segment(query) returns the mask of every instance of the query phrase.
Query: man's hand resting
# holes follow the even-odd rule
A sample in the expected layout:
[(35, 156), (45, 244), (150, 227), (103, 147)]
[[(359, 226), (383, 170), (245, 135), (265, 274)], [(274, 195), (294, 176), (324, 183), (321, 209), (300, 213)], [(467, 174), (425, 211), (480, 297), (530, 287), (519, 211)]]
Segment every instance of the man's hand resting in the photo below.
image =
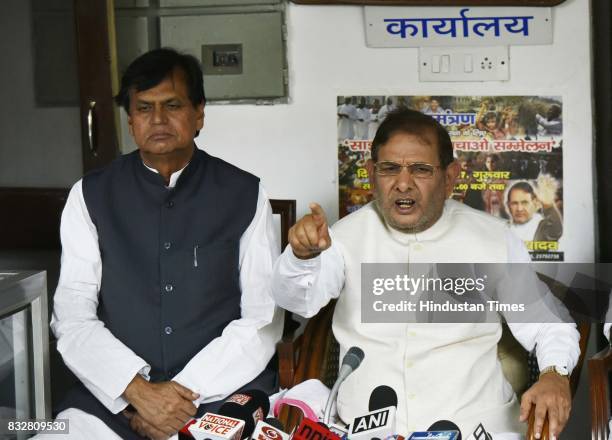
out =
[(540, 379), (528, 390), (524, 393), (521, 400), (520, 417), (521, 422), (527, 420), (533, 404), (535, 404), (535, 418), (534, 433), (536, 438), (540, 438), (546, 416), (548, 413), (549, 429), (549, 433), (553, 438), (557, 438), (565, 426), (569, 417), (571, 406), (571, 393), (569, 380), (566, 378), (551, 372), (542, 375)]
[(170, 436), (156, 428), (151, 424), (145, 421), (138, 413), (124, 409), (123, 414), (130, 422), (130, 428), (141, 436), (148, 438), (152, 440), (167, 440)]
[(288, 232), (288, 239), (295, 256), (301, 259), (309, 259), (315, 257), (331, 246), (331, 239), (329, 234), (326, 216), (322, 208), (316, 203), (310, 204), (311, 213), (306, 215), (295, 224)]
[(124, 397), (136, 410), (138, 415), (146, 422), (151, 425), (157, 430), (169, 436), (179, 431), (190, 418), (196, 414), (196, 408), (192, 402), (200, 396), (178, 383), (172, 381), (156, 383), (150, 383), (137, 374), (124, 391)]

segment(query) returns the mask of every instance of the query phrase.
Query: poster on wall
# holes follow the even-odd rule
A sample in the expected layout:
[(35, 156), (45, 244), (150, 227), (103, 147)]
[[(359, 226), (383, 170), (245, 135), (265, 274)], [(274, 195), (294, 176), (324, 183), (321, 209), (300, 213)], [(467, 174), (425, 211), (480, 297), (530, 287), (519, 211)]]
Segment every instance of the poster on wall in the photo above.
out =
[(446, 128), (453, 142), (454, 156), (462, 168), (452, 195), (453, 199), (507, 221), (515, 234), (524, 241), (533, 261), (563, 261), (563, 175), (562, 156), (563, 142), (562, 101), (560, 97), (551, 96), (339, 96), (337, 104), (339, 195), (339, 218), (358, 209), (372, 199), (371, 188), (366, 163), (370, 156), (371, 143), (378, 127), (389, 112), (402, 107), (414, 109), (430, 115)]

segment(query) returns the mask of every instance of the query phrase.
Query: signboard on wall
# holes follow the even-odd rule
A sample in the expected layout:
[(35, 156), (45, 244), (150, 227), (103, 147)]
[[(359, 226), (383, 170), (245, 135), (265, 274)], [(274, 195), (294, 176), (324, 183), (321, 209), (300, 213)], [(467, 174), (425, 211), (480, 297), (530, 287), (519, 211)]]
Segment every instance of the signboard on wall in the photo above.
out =
[(551, 8), (525, 7), (517, 8), (469, 7), (422, 7), (418, 8), (379, 6), (365, 6), (365, 17), (366, 39), (368, 47), (413, 47), (436, 46), (488, 46), (552, 44), (552, 27)]
[(534, 261), (563, 261), (563, 168), (562, 157), (563, 141), (562, 100), (558, 96), (340, 96), (337, 104), (339, 184), (339, 196), (340, 218), (358, 209), (372, 199), (370, 178), (365, 166), (370, 157), (371, 142), (379, 125), (390, 111), (402, 107), (410, 108), (431, 115), (447, 129), (453, 142), (454, 155), (461, 165), (461, 172), (452, 195), (453, 199), (507, 221), (515, 234), (525, 242)]

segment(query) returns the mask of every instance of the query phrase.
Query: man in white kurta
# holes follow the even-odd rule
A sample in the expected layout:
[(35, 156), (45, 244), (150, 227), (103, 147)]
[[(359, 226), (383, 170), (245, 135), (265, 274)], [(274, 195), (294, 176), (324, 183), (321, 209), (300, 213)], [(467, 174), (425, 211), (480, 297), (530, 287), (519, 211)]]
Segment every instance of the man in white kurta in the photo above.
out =
[(384, 104), (380, 109), (378, 113), (378, 117), (377, 118), (379, 123), (382, 123), (388, 114), (396, 109), (396, 107), (391, 97), (388, 97), (385, 102), (385, 106)]
[[(524, 241), (557, 241), (561, 238), (563, 231), (563, 221), (554, 201), (558, 185), (553, 177), (546, 175), (539, 175), (537, 182), (537, 187), (526, 181), (519, 181), (513, 184), (508, 190), (506, 203), (507, 209), (510, 214), (510, 228), (514, 234)], [(541, 209), (542, 214), (537, 212)]]
[[(273, 295), (280, 306), (307, 317), (312, 316), (332, 298), (338, 298), (333, 321), (333, 330), (343, 353), (355, 344), (365, 351), (364, 362), (341, 386), (338, 398), (338, 413), (345, 423), (366, 412), (371, 391), (378, 385), (390, 385), (398, 394), (397, 432), (401, 434), (416, 430), (424, 430), (438, 419), (451, 419), (464, 433), (471, 432), (480, 421), (491, 432), (523, 431), (524, 427), (519, 422), (519, 405), (511, 387), (503, 375), (497, 355), (497, 344), (501, 335), (501, 324), (366, 324), (361, 322), (361, 263), (387, 262), (428, 263), (449, 262), (528, 263), (529, 257), (521, 241), (512, 234), (504, 223), (488, 215), (448, 199), (459, 170), (452, 156), (452, 145), (445, 130), (429, 117), (408, 109), (388, 115), (373, 141), (372, 160), (368, 165), (376, 200), (341, 220), (328, 232), (324, 213), (317, 204), (311, 206), (313, 212), (299, 221), (290, 232), (290, 245), (276, 263), (273, 281)], [(568, 420), (570, 399), (567, 373), (575, 366), (579, 353), (577, 332), (574, 324), (510, 324), (514, 335), (528, 351), (535, 347), (541, 371), (557, 366), (556, 371), (543, 374), (537, 384), (524, 394), (521, 409), (521, 420), (527, 419), (532, 403), (536, 403), (536, 432), (540, 432), (544, 416), (548, 412), (552, 434), (558, 434)]]
[(354, 122), (355, 134), (356, 139), (364, 140), (368, 140), (368, 130), (370, 118), (370, 110), (366, 106), (365, 99), (362, 97), (356, 109), (356, 121)]
[(358, 119), (357, 108), (353, 105), (350, 97), (347, 97), (344, 104), (340, 105), (337, 110), (338, 120), (338, 141), (341, 142), (347, 139), (353, 139), (355, 135), (355, 129), (354, 125), (356, 120)]

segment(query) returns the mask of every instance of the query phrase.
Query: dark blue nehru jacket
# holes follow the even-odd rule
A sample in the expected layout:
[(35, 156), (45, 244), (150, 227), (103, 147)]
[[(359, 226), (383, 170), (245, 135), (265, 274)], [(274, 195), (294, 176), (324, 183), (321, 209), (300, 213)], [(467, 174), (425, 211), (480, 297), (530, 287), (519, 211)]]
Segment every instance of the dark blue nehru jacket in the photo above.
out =
[[(180, 371), (193, 356), (221, 333), (228, 323), (240, 317), (239, 256), (239, 240), (255, 216), (260, 179), (196, 148), (192, 159), (180, 176), (174, 188), (166, 188), (162, 177), (145, 167), (137, 151), (121, 157), (105, 168), (93, 172), (83, 177), (83, 195), (90, 216), (97, 230), (102, 263), (102, 277), (99, 298), (98, 316), (115, 336), (151, 365), (151, 381), (169, 380)], [(112, 417), (81, 385), (76, 399), (70, 398), (65, 406), (79, 407), (99, 417), (123, 437), (127, 434), (113, 424), (119, 416)], [(121, 425), (126, 426), (125, 420), (119, 420)]]

